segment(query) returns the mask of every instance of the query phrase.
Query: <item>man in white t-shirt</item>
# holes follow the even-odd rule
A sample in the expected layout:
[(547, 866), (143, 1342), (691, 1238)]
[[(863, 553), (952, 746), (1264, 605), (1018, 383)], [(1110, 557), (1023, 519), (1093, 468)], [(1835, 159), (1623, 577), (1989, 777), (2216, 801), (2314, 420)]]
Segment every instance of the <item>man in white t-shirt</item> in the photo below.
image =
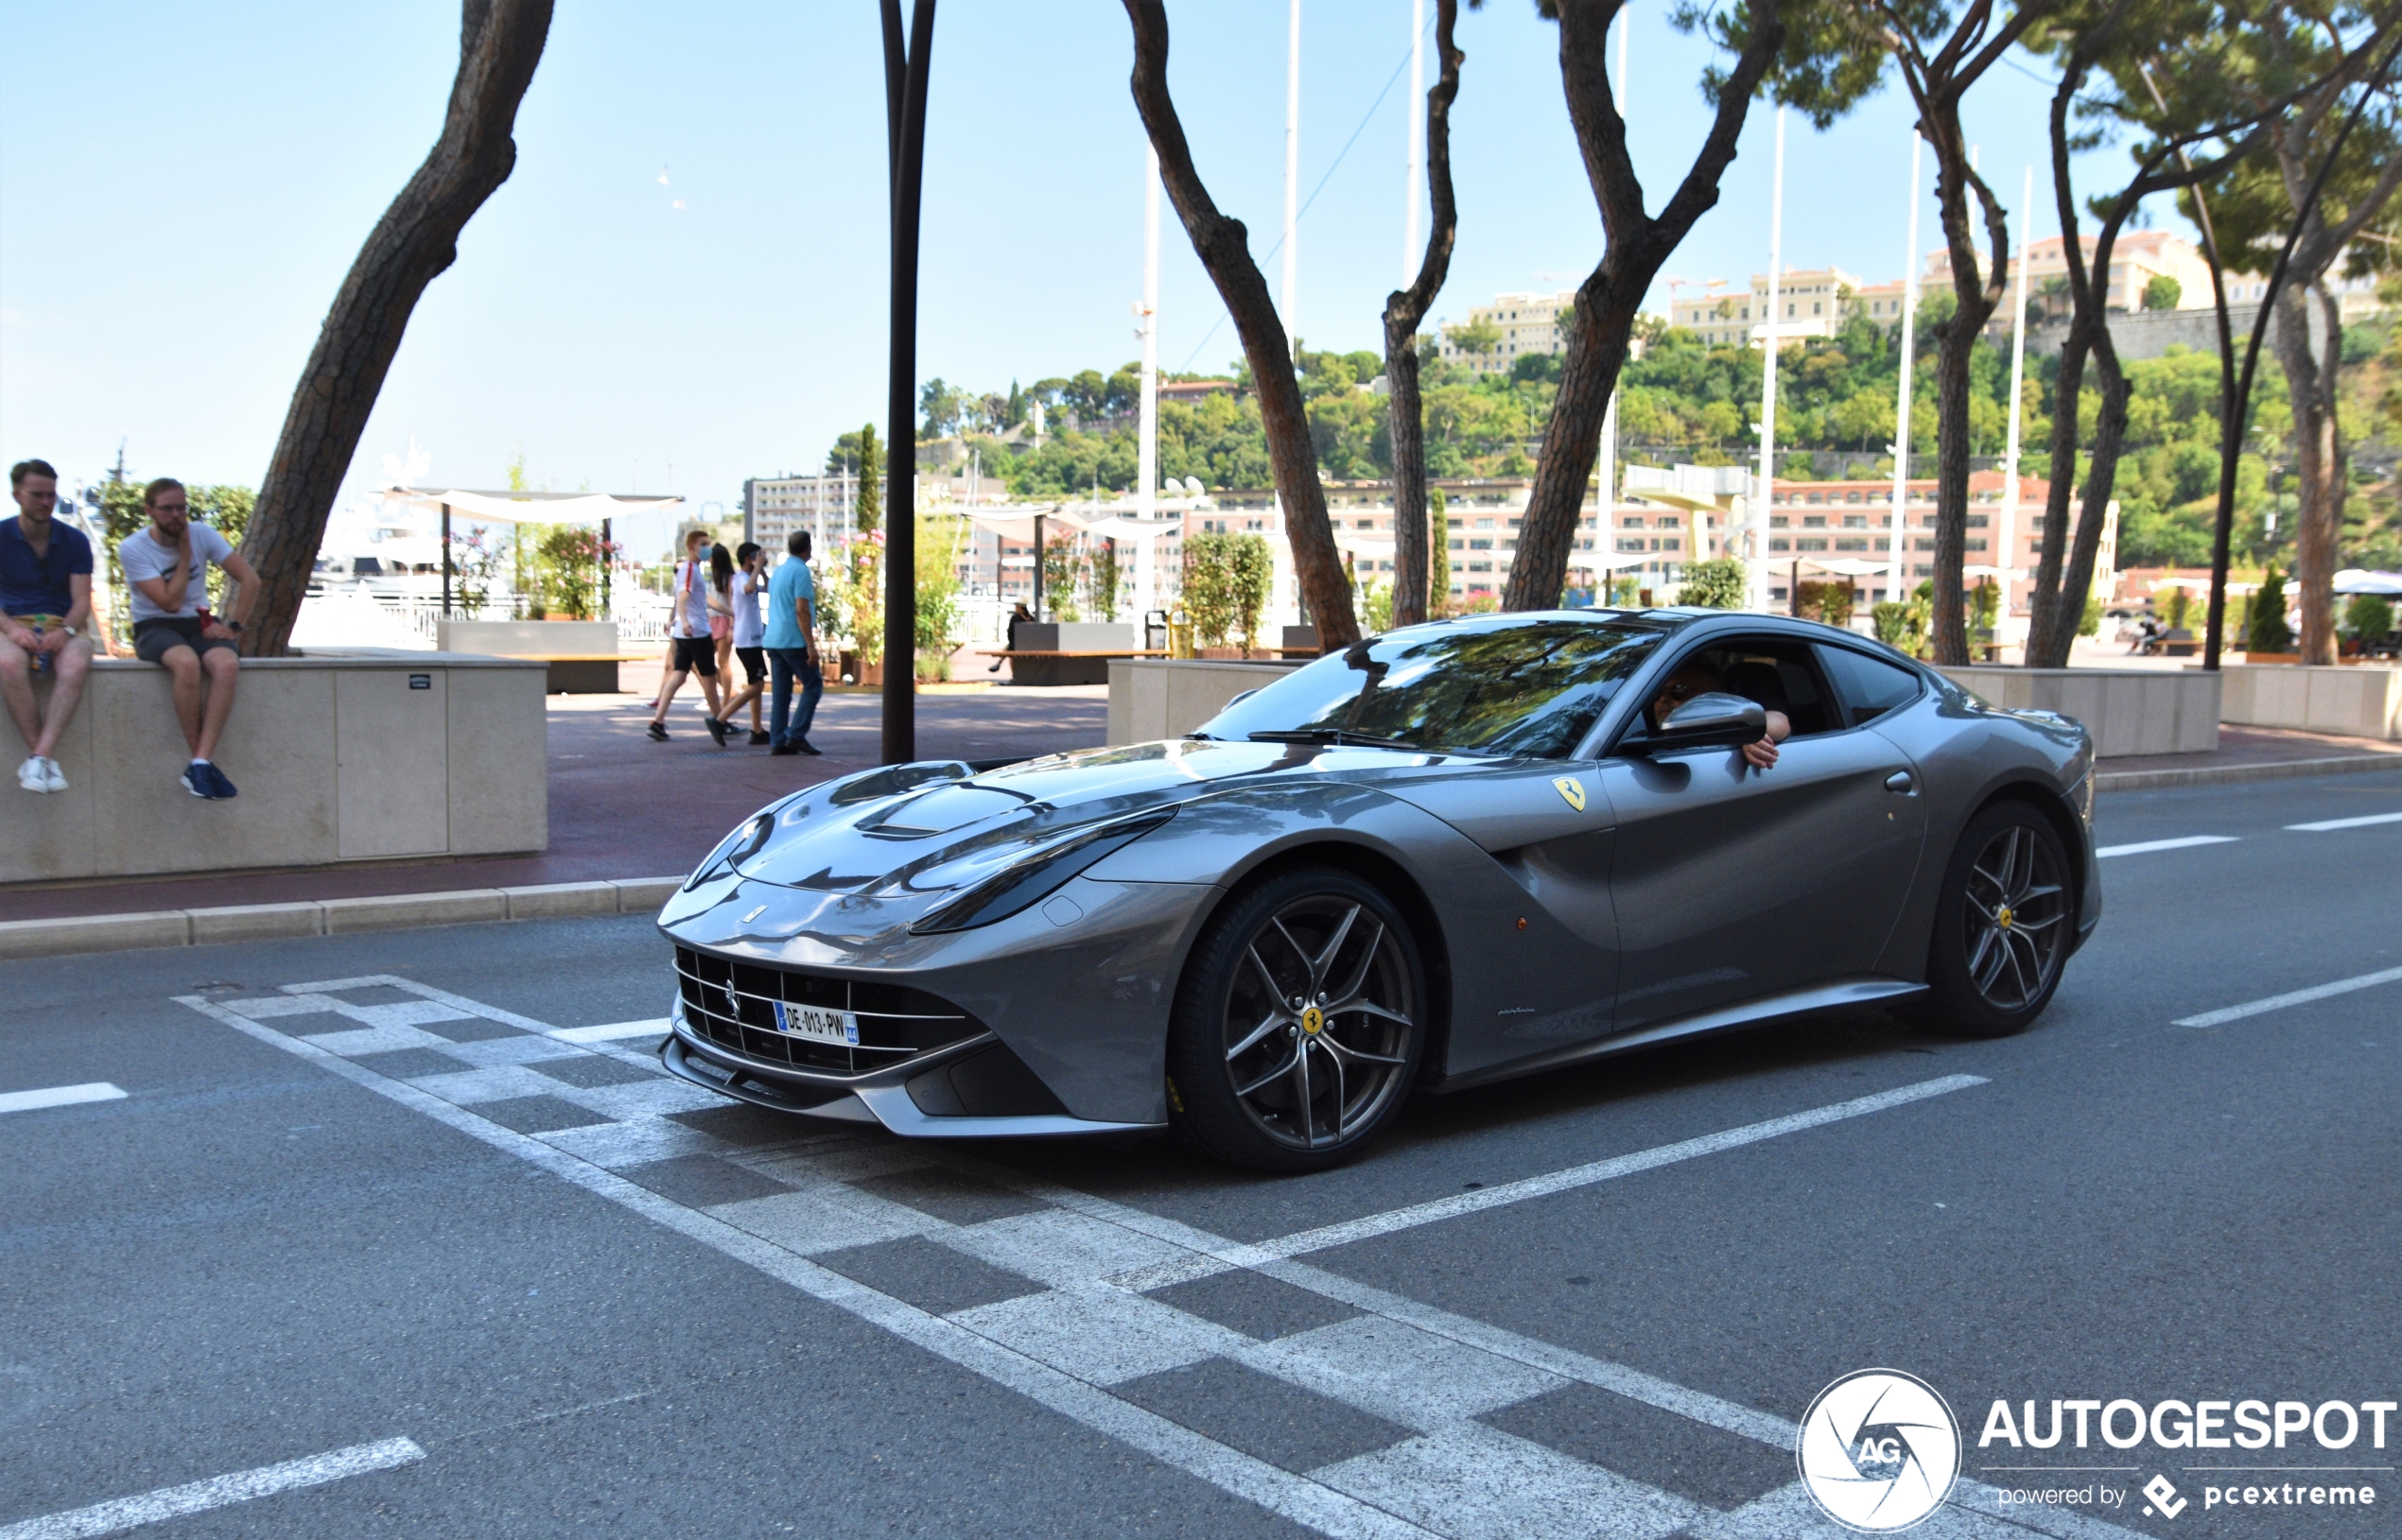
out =
[(670, 634), (670, 661), (647, 733), (652, 739), (665, 741), (669, 736), (665, 724), (670, 702), (689, 674), (699, 673), (705, 700), (707, 730), (721, 747), (725, 739), (715, 654), (716, 644), (710, 629), (707, 597), (709, 587), (708, 534), (695, 528), (686, 533), (686, 560), (675, 565)]
[[(138, 658), (165, 667), (172, 677), (172, 699), (191, 756), (179, 782), (193, 796), (217, 801), (236, 796), (235, 786), (215, 764), (215, 754), (235, 698), (239, 638), (257, 600), (258, 575), (216, 529), (191, 521), (183, 484), (164, 476), (147, 486), (144, 502), (151, 523), (120, 545), (119, 562), (131, 591), (134, 648)], [(230, 621), (217, 619), (209, 611), (205, 569), (213, 562), (239, 585), (235, 616)]]

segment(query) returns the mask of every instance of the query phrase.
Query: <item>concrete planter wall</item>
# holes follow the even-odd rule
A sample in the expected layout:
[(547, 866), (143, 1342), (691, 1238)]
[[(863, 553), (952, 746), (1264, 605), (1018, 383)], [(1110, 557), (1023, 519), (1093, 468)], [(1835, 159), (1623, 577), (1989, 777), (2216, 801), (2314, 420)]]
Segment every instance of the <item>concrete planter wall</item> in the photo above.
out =
[(130, 660), (96, 661), (85, 697), (57, 753), (70, 789), (44, 796), (9, 789), (0, 801), (0, 883), (321, 865), (374, 858), (538, 852), (548, 846), (545, 673), (542, 663), (397, 651), (390, 654), (246, 660), (218, 761), (241, 795), (225, 803), (194, 799), (176, 781), (189, 755), (177, 725), (165, 670)]
[(1992, 666), (1971, 666), (1939, 670), (1958, 684), (2003, 709), (2045, 709), (2080, 721), (2095, 735), (2097, 758), (2205, 752), (2216, 750), (2220, 714), (2221, 676), (2199, 669), (2161, 672), (2082, 669), (2035, 669)]
[(622, 650), (614, 621), (505, 621), (447, 618), (437, 621), (437, 647), (440, 651), (509, 657), (555, 658), (567, 654), (571, 660), (550, 663), (548, 687), (552, 693), (616, 693), (618, 687), (616, 656)]
[(2225, 666), (2224, 720), (2231, 723), (2286, 728), (2384, 739), (2402, 738), (2402, 668), (2370, 666), (2310, 666), (2245, 665)]
[(1178, 736), (1214, 717), (1235, 696), (1262, 686), (1293, 671), (1299, 664), (1203, 660), (1118, 659), (1108, 664), (1109, 697), (1106, 743), (1114, 746)]

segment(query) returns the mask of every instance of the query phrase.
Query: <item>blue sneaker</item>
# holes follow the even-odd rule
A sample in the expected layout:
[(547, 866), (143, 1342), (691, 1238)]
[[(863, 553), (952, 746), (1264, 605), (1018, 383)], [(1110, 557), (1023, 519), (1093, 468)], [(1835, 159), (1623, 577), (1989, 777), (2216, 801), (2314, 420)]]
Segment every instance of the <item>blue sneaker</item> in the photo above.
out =
[(211, 795), (218, 800), (228, 800), (238, 796), (237, 788), (212, 761), (203, 767), (211, 783)]
[(179, 779), (183, 787), (193, 796), (206, 800), (213, 800), (216, 794), (207, 772), (210, 767), (200, 761), (187, 764)]

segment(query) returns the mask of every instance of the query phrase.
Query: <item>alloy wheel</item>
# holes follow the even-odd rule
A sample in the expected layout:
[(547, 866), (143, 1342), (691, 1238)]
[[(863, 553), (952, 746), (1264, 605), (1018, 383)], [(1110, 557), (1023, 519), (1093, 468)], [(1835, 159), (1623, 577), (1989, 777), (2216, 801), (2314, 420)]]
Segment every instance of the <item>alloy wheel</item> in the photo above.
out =
[(1410, 965), (1384, 921), (1360, 902), (1340, 894), (1312, 894), (1278, 908), (1246, 942), (1222, 1018), (1225, 1069), (1236, 1101), (1255, 1127), (1283, 1147), (1302, 1151), (1331, 1148), (1371, 1123), (1401, 1091), (1418, 1025)]
[(1962, 915), (1966, 970), (1970, 981), (1988, 1004), (2002, 1012), (2020, 1012), (2043, 996), (2063, 957), (2067, 928), (2067, 888), (2055, 847), (2028, 825), (2017, 822), (1999, 830), (1979, 853), (1969, 873)]

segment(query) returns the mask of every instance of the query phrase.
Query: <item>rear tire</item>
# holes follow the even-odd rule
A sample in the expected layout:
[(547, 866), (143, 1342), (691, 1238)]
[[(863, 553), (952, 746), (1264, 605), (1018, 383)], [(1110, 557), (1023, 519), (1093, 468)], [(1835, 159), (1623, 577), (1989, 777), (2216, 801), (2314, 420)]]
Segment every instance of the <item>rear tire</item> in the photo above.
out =
[(1324, 1169), (1349, 1159), (1391, 1122), (1415, 1081), (1426, 1035), (1426, 977), (1412, 933), (1399, 910), (1368, 882), (1340, 869), (1311, 867), (1285, 872), (1235, 897), (1210, 921), (1186, 964), (1171, 1023), (1167, 1053), (1171, 1121), (1187, 1141), (1219, 1160), (1286, 1174)]
[(1964, 829), (1948, 866), (1940, 894), (1927, 967), (1928, 993), (1914, 1013), (1932, 1030), (1950, 1036), (1989, 1039), (2019, 1033), (2042, 1013), (2056, 989), (2073, 941), (2075, 893), (2066, 852), (2056, 831), (2038, 810), (2019, 801), (2003, 801), (1982, 810)]

